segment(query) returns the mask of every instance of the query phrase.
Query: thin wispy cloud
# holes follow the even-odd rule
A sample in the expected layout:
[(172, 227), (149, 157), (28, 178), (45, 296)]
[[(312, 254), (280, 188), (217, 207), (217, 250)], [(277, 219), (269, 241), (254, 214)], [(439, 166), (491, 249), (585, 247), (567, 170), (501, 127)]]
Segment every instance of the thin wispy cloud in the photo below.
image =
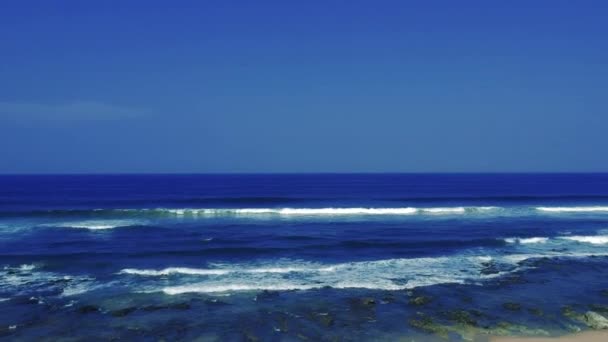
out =
[(17, 121), (42, 120), (66, 120), (70, 121), (91, 120), (112, 120), (133, 118), (141, 116), (145, 114), (145, 110), (136, 108), (115, 105), (101, 102), (87, 101), (76, 101), (68, 103), (54, 104), (31, 103), (17, 102), (0, 102), (0, 118)]

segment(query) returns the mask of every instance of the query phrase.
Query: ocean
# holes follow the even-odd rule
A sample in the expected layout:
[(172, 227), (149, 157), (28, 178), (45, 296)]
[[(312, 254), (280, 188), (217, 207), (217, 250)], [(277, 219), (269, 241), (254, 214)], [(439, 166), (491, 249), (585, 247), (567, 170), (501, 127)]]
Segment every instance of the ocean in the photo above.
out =
[(0, 338), (12, 340), (172, 340), (225, 341), (414, 340), (479, 340), (491, 335), (558, 335), (589, 328), (582, 315), (589, 311), (608, 314), (608, 174), (213, 174), (203, 175), (0, 175)]

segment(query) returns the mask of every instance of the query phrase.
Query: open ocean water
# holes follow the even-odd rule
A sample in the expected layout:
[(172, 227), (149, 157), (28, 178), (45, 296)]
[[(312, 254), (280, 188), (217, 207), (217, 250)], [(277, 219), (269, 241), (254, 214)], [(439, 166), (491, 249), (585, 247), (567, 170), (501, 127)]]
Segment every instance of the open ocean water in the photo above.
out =
[(265, 175), (116, 175), (0, 176), (0, 338), (15, 340), (195, 340), (202, 341), (433, 340), (480, 340), (489, 335), (557, 335), (588, 328), (581, 315), (589, 311), (608, 314), (608, 174), (271, 174)]

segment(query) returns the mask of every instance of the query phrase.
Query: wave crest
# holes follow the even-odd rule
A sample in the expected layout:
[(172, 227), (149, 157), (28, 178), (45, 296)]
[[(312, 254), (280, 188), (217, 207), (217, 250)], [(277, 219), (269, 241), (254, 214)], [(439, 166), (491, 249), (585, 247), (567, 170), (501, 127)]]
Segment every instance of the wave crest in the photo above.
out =
[(601, 235), (599, 236), (569, 236), (559, 237), (562, 239), (579, 242), (599, 245), (600, 244), (608, 244), (608, 235)]
[(524, 244), (530, 244), (545, 243), (550, 239), (546, 237), (538, 237), (524, 238), (520, 238), (514, 237), (516, 238), (507, 238), (506, 237), (505, 242), (515, 244), (515, 243)]
[(608, 212), (608, 206), (578, 206), (576, 207), (536, 207), (536, 211), (537, 210), (545, 212), (558, 213), (565, 213), (588, 212)]

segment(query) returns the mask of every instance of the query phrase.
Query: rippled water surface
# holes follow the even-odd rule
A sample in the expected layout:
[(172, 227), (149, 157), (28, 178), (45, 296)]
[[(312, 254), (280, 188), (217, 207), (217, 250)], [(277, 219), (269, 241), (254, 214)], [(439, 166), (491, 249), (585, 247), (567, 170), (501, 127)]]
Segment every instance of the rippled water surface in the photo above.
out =
[(81, 341), (92, 338), (214, 340), (344, 340), (412, 338), (417, 339), (459, 339), (492, 334), (554, 335), (586, 327), (576, 316), (589, 310), (608, 313), (608, 175), (604, 174), (340, 174), (293, 175), (190, 175), (0, 176), (0, 337), (31, 340), (66, 336)]

